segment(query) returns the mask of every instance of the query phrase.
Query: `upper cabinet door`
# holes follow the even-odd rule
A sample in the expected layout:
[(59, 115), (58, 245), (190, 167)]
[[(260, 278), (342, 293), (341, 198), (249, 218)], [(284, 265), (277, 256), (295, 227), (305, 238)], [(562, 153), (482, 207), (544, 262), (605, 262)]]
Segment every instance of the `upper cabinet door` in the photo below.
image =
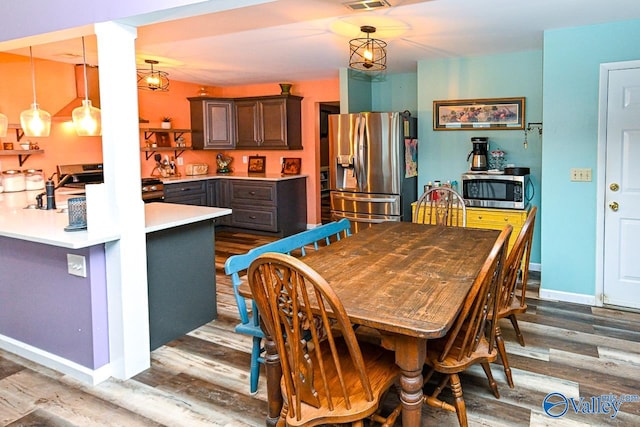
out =
[(192, 140), (193, 149), (234, 149), (236, 140), (235, 129), (234, 101), (230, 99), (190, 98), (191, 108)]
[(261, 132), (260, 125), (261, 119), (259, 102), (255, 100), (236, 100), (235, 105), (236, 129), (237, 140), (236, 145), (237, 148), (255, 148), (261, 146)]
[(290, 96), (272, 96), (235, 99), (236, 123), (236, 131), (237, 137), (236, 148), (288, 149), (302, 149), (301, 136), (301, 103), (302, 97)]

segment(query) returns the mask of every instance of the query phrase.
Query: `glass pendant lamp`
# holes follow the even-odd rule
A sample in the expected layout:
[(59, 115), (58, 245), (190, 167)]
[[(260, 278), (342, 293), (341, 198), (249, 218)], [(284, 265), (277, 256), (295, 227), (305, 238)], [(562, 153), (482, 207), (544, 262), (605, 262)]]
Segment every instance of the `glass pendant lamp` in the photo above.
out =
[(88, 88), (86, 68), (85, 40), (82, 36), (83, 56), (84, 77), (85, 93), (85, 98), (82, 102), (82, 106), (75, 108), (72, 112), (73, 123), (78, 136), (101, 136), (101, 114), (100, 110), (92, 105), (92, 101), (88, 99)]
[(46, 137), (50, 135), (51, 119), (51, 115), (47, 111), (40, 109), (36, 99), (35, 75), (35, 71), (32, 52), (32, 48), (30, 45), (30, 56), (32, 72), (33, 103), (31, 104), (31, 108), (23, 111), (20, 115), (21, 126), (24, 132), (24, 135), (28, 137)]
[(7, 133), (8, 125), (8, 120), (7, 116), (1, 113), (0, 114), (0, 137), (6, 137)]

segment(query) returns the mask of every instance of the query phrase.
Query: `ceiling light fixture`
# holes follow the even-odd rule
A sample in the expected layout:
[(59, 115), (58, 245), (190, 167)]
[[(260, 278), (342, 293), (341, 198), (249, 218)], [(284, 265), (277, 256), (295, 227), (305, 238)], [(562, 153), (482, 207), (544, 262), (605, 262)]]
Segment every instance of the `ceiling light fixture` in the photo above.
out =
[(150, 69), (137, 69), (138, 83), (138, 88), (144, 90), (159, 91), (161, 92), (168, 91), (169, 84), (168, 73), (163, 71), (154, 70), (154, 65), (160, 63), (155, 60), (145, 60), (145, 63), (150, 64)]
[(24, 132), (24, 135), (28, 137), (46, 137), (50, 135), (51, 119), (51, 115), (46, 111), (39, 108), (36, 98), (35, 73), (35, 69), (32, 52), (32, 46), (29, 47), (32, 73), (33, 102), (30, 109), (21, 112), (20, 117), (21, 126)]
[(360, 30), (368, 35), (366, 38), (357, 38), (350, 40), (350, 52), (349, 67), (357, 70), (370, 72), (386, 70), (386, 62), (387, 58), (386, 49), (387, 43), (379, 39), (370, 38), (370, 34), (375, 33), (376, 28), (371, 26), (361, 26)]
[(92, 101), (88, 99), (88, 89), (86, 63), (85, 42), (84, 37), (82, 37), (83, 59), (84, 76), (85, 98), (82, 102), (82, 106), (75, 108), (72, 112), (73, 123), (78, 136), (101, 136), (101, 111), (92, 105)]

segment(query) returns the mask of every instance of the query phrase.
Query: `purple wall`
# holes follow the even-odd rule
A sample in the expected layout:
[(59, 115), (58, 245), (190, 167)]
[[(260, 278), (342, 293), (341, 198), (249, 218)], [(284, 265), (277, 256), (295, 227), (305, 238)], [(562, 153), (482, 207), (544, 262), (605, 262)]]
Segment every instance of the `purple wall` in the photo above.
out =
[[(104, 245), (77, 250), (0, 237), (0, 334), (4, 335), (74, 362), (91, 369), (95, 369), (109, 362), (107, 300)], [(69, 275), (67, 271), (67, 253), (86, 256), (87, 278)]]

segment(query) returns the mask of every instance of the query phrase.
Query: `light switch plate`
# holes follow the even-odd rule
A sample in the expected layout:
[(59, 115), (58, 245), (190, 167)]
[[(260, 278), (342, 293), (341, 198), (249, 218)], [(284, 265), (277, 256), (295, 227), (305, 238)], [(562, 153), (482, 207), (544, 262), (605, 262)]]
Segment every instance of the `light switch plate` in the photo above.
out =
[(67, 254), (68, 273), (77, 276), (86, 278), (86, 260), (84, 256), (72, 254)]
[(588, 182), (592, 181), (592, 168), (571, 168), (570, 173), (570, 180), (576, 182)]

